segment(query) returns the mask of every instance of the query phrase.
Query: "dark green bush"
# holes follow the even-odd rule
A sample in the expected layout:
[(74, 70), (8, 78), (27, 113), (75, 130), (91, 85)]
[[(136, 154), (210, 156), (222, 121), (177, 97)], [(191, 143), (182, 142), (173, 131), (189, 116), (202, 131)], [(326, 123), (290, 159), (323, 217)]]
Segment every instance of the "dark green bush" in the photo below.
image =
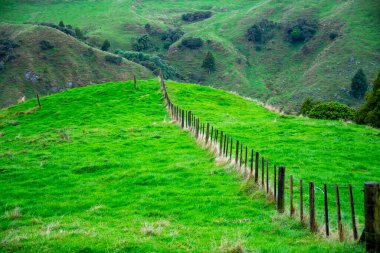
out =
[(368, 84), (367, 79), (362, 69), (359, 69), (356, 73), (352, 79), (351, 84), (351, 96), (357, 99), (363, 99), (368, 88)]
[(0, 39), (0, 70), (1, 70), (5, 69), (5, 65), (9, 62), (16, 58), (17, 56), (14, 49), (20, 46), (12, 40), (6, 39)]
[(109, 41), (106, 39), (103, 43), (101, 49), (103, 51), (108, 51), (108, 49), (109, 49), (111, 45)]
[(320, 103), (315, 106), (309, 111), (308, 116), (312, 118), (324, 119), (335, 120), (353, 120), (355, 115), (355, 110), (345, 105), (338, 102), (326, 102), (324, 103)]
[(182, 15), (182, 20), (189, 22), (193, 22), (203, 20), (211, 17), (212, 16), (212, 12), (208, 11), (196, 11), (198, 12), (191, 13), (187, 13)]
[(41, 42), (40, 40), (40, 44), (39, 42), (41, 50), (47, 50), (52, 49), (54, 48), (54, 44), (53, 46), (49, 41), (43, 40)]
[(316, 20), (312, 20), (304, 19), (302, 18), (288, 24), (286, 28), (286, 40), (293, 43), (302, 42), (304, 42), (310, 40), (316, 33), (318, 29), (318, 24)]
[(197, 49), (202, 47), (203, 45), (203, 40), (199, 38), (190, 37), (182, 40), (181, 45), (188, 48), (193, 49)]
[(378, 75), (374, 82), (374, 85), (372, 89), (369, 93), (366, 98), (366, 102), (358, 111), (356, 115), (356, 119), (357, 123), (362, 124), (366, 124), (370, 125), (374, 127), (380, 128), (380, 70), (378, 74)]
[(250, 41), (257, 43), (265, 43), (271, 39), (273, 38), (274, 34), (273, 30), (279, 26), (274, 22), (270, 21), (266, 19), (262, 19), (260, 22), (256, 23), (247, 30), (247, 39)]
[(135, 51), (142, 51), (146, 50), (150, 48), (152, 44), (151, 45), (150, 39), (148, 35), (144, 35), (140, 37), (136, 39), (137, 40), (133, 43), (132, 48)]
[(122, 57), (118, 56), (106, 55), (105, 58), (106, 61), (114, 64), (119, 65), (122, 63)]

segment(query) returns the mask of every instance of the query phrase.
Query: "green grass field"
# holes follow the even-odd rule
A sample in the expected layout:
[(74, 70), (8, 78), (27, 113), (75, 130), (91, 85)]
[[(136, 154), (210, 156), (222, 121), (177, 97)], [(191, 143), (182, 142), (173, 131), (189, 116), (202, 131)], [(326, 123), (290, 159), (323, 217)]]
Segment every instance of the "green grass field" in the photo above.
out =
[[(291, 111), (297, 110), (299, 106), (306, 97), (324, 100), (338, 100), (354, 106), (360, 105), (362, 101), (353, 100), (348, 94), (351, 79), (359, 68), (363, 68), (369, 80), (373, 80), (380, 66), (379, 55), (379, 42), (380, 6), (377, 0), (332, 1), (324, 0), (291, 1), (261, 0), (249, 1), (241, 0), (231, 1), (199, 0), (189, 2), (168, 0), (160, 1), (148, 0), (140, 1), (130, 0), (96, 1), (63, 1), (41, 0), (37, 1), (7, 0), (0, 0), (2, 11), (0, 22), (22, 23), (49, 22), (57, 23), (61, 20), (68, 24), (80, 27), (92, 41), (100, 45), (104, 39), (110, 39), (113, 50), (119, 48), (131, 51), (134, 40), (145, 33), (144, 25), (148, 23), (163, 30), (173, 27), (179, 27), (186, 33), (184, 37), (193, 36), (201, 37), (207, 43), (201, 50), (178, 49), (179, 41), (166, 50), (162, 50), (162, 45), (156, 45), (159, 49), (154, 53), (160, 53), (188, 81), (199, 79), (202, 84), (234, 91), (245, 96), (250, 96)], [(314, 38), (306, 43), (294, 45), (284, 41), (284, 30), (277, 31), (274, 38), (265, 45), (261, 45), (262, 51), (254, 50), (258, 45), (247, 42), (245, 35), (248, 28), (264, 18), (278, 22), (285, 26), (289, 22), (302, 18), (317, 19), (321, 26)], [(213, 12), (213, 17), (200, 22), (186, 23), (181, 20), (182, 13), (209, 10)], [(200, 68), (207, 51), (211, 51), (216, 57), (217, 71), (210, 75)], [(329, 39), (330, 33), (335, 33), (339, 36), (334, 40)]]
[[(157, 80), (139, 81), (139, 91), (134, 90), (132, 82), (109, 83), (68, 90), (58, 94), (42, 98), (42, 109), (36, 109), (35, 99), (0, 111), (0, 209), (0, 251), (11, 252), (244, 252), (294, 252), (363, 252), (363, 247), (352, 242), (340, 243), (334, 240), (326, 240), (311, 234), (297, 222), (276, 213), (274, 206), (260, 191), (254, 191), (242, 182), (240, 176), (226, 167), (216, 164), (214, 155), (198, 146), (193, 137), (171, 122), (163, 104)], [(375, 171), (376, 159), (371, 159), (372, 151), (378, 143), (378, 131), (336, 122), (328, 122), (277, 116), (248, 101), (229, 94), (211, 89), (181, 84), (170, 83), (170, 92), (182, 107), (191, 107), (195, 113), (226, 129), (247, 143), (251, 142), (271, 158), (287, 164), (290, 172), (298, 167), (297, 174), (305, 177), (308, 173), (302, 163), (297, 163), (293, 144), (285, 145), (301, 127), (327, 129), (329, 134), (350, 132), (351, 139), (343, 139), (347, 146), (354, 143), (352, 149), (359, 150), (365, 146), (360, 138), (367, 138), (367, 161), (361, 175), (349, 175), (339, 183), (355, 181), (358, 185), (368, 179), (377, 179)], [(328, 172), (322, 164), (331, 164), (335, 170), (338, 163), (347, 164), (345, 152), (340, 156), (332, 152), (335, 163), (331, 160), (313, 165), (322, 151), (309, 155), (309, 178), (316, 178), (318, 168), (318, 183), (340, 173)], [(278, 126), (277, 131), (284, 131), (275, 141), (274, 136), (265, 136), (265, 131), (274, 131), (274, 126)], [(304, 122), (297, 129), (292, 129), (292, 121)], [(242, 131), (248, 124), (252, 126), (252, 134)], [(299, 140), (299, 144), (307, 149), (307, 140)], [(260, 120), (264, 125), (264, 117), (268, 118), (266, 126), (258, 127)], [(351, 167), (339, 166), (343, 170), (350, 172)], [(229, 110), (236, 106), (240, 109), (234, 113)], [(243, 117), (248, 121), (244, 124), (239, 120)], [(317, 134), (313, 132), (308, 135), (317, 138)], [(324, 150), (324, 145), (314, 147)], [(285, 160), (283, 154), (290, 154)], [(211, 114), (210, 107), (215, 106)]]

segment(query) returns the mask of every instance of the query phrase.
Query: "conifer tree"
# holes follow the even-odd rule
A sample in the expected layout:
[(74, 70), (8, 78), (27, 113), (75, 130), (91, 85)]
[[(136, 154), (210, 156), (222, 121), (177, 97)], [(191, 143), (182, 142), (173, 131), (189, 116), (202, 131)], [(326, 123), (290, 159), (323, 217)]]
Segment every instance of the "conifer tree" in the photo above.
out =
[(368, 88), (368, 83), (365, 75), (363, 70), (361, 69), (359, 69), (356, 73), (352, 79), (351, 86), (351, 96), (357, 99), (363, 99)]
[(203, 68), (208, 70), (209, 72), (210, 73), (216, 70), (215, 58), (214, 57), (212, 53), (210, 52), (208, 52), (203, 62), (202, 67)]
[(103, 43), (102, 48), (101, 46), (101, 50), (105, 51), (109, 51), (108, 50), (110, 47), (111, 46), (109, 41), (106, 39)]

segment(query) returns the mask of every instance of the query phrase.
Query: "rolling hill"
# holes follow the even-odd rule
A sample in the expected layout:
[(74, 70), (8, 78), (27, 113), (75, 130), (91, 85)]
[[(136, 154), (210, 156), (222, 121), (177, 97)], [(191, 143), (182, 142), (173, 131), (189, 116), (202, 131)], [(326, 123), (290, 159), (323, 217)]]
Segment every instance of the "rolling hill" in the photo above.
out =
[[(26, 25), (4, 24), (0, 24), (0, 38), (2, 58), (0, 58), (3, 64), (0, 73), (0, 107), (2, 107), (14, 104), (19, 100), (27, 99), (35, 97), (38, 92), (41, 95), (50, 94), (70, 88), (108, 81), (115, 80), (127, 80), (132, 78), (134, 74), (142, 78), (147, 78), (152, 77), (152, 73), (146, 68), (132, 62), (118, 58), (114, 55), (99, 50), (89, 46), (71, 36), (50, 27), (33, 25)], [(116, 62), (111, 61), (116, 58)]]
[[(326, 240), (309, 232), (296, 222), (283, 215), (277, 215), (273, 204), (260, 192), (251, 190), (228, 165), (216, 163), (214, 155), (197, 144), (190, 134), (171, 122), (163, 104), (162, 95), (157, 80), (139, 81), (139, 90), (134, 90), (132, 82), (108, 83), (67, 90), (41, 99), (42, 108), (37, 108), (35, 99), (0, 111), (0, 165), (0, 208), (5, 212), (0, 215), (0, 249), (5, 251), (74, 252), (252, 252), (260, 251), (281, 252), (363, 252), (363, 246), (349, 241), (342, 243), (332, 240)], [(364, 144), (358, 139), (363, 136), (372, 142), (370, 149), (366, 148), (367, 153), (379, 146), (378, 130), (335, 122), (312, 120), (276, 115), (252, 102), (224, 92), (189, 84), (169, 83), (170, 94), (181, 106), (194, 108), (194, 112), (225, 128), (234, 135), (240, 134), (244, 141), (257, 144), (269, 157), (278, 159), (282, 157), (279, 149), (289, 154), (285, 144), (298, 131), (306, 128), (309, 137), (318, 138), (314, 130), (329, 128), (331, 135), (349, 133), (353, 139), (343, 137), (341, 141), (349, 145), (356, 144), (358, 156), (363, 155)], [(327, 180), (339, 174), (336, 168), (348, 169), (350, 165), (345, 152), (340, 156), (333, 152), (331, 158), (339, 161), (331, 164), (331, 173), (326, 173), (322, 167), (317, 180)], [(373, 163), (360, 175), (348, 175), (341, 182), (355, 180), (359, 183), (373, 177), (376, 160), (367, 161)], [(275, 131), (292, 128), (294, 122), (303, 122), (300, 127), (287, 134), (281, 135), (273, 142), (264, 143), (263, 136), (270, 140)], [(302, 163), (295, 154), (281, 160), (293, 167)], [(325, 147), (316, 145), (316, 154), (310, 155), (305, 161), (310, 163), (313, 156), (316, 160)], [(298, 169), (299, 175), (312, 177), (317, 175)], [(272, 118), (258, 131), (264, 117)], [(239, 121), (249, 116), (256, 118), (244, 123)], [(306, 140), (299, 139), (299, 145), (309, 146)], [(330, 143), (335, 140), (330, 134), (326, 138)], [(235, 106), (241, 106), (241, 111), (231, 110)], [(252, 133), (242, 131), (248, 127)], [(214, 105), (216, 110), (208, 111)], [(230, 125), (222, 117), (229, 119)], [(321, 143), (325, 137), (320, 136)]]
[[(37, 1), (1, 0), (2, 13), (0, 21), (18, 23), (52, 22), (57, 24), (60, 20), (82, 28), (91, 43), (100, 46), (104, 39), (109, 39), (113, 49), (132, 50), (137, 39), (147, 33), (151, 45), (142, 51), (149, 54), (159, 55), (175, 68), (182, 80), (195, 82), (237, 92), (242, 95), (255, 98), (288, 111), (298, 110), (300, 103), (307, 97), (323, 100), (336, 100), (354, 106), (360, 105), (363, 101), (350, 98), (350, 80), (359, 68), (363, 69), (369, 80), (373, 80), (380, 66), (380, 33), (380, 3), (376, 0), (362, 0), (338, 1), (324, 0), (290, 1), (262, 0), (248, 1), (242, 0), (232, 1), (192, 1), (190, 6), (187, 1), (166, 0), (157, 2), (152, 0), (92, 1), (63, 1), (41, 0)], [(306, 40), (291, 44), (287, 38), (287, 29), (300, 19), (305, 20), (307, 24), (316, 23), (315, 34)], [(247, 30), (265, 19), (276, 23), (276, 28), (270, 32), (267, 40), (259, 42), (247, 41)], [(208, 50), (212, 52), (216, 59), (216, 71), (210, 74), (201, 68), (202, 62)], [(181, 18), (182, 14), (193, 13), (197, 11), (211, 11), (212, 17), (203, 20), (185, 21)], [(171, 28), (179, 29), (185, 33), (179, 40), (169, 43), (159, 38)], [(205, 44), (199, 49), (191, 49), (181, 46), (183, 40), (192, 37), (200, 37)], [(150, 25), (147, 32), (146, 24)]]

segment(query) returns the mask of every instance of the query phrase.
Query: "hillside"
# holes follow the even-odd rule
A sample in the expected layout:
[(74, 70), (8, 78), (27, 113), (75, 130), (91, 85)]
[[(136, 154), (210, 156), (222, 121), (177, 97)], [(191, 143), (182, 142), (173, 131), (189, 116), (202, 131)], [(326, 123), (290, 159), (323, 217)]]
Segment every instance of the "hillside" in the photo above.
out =
[[(158, 54), (176, 69), (182, 79), (237, 92), (242, 95), (256, 98), (289, 111), (297, 110), (301, 102), (307, 97), (324, 100), (337, 100), (356, 107), (363, 102), (349, 97), (350, 80), (359, 68), (363, 68), (369, 80), (373, 80), (380, 66), (380, 33), (380, 3), (376, 0), (333, 1), (329, 0), (286, 1), (267, 0), (245, 1), (246, 0), (228, 1), (195, 0), (190, 2), (166, 0), (157, 2), (152, 0), (137, 1), (133, 0), (111, 1), (52, 1), (48, 0), (30, 1), (20, 1), (0, 0), (0, 4), (3, 9), (0, 21), (20, 23), (27, 22), (49, 22), (58, 23), (61, 19), (66, 23), (81, 27), (85, 31), (89, 41), (100, 46), (104, 39), (110, 39), (112, 49), (132, 50), (135, 42), (140, 37), (147, 33), (151, 45), (142, 51), (149, 54)], [(288, 27), (299, 19), (305, 19), (309, 23), (317, 22), (316, 31), (307, 41), (291, 43), (286, 39)], [(255, 24), (259, 24), (264, 18), (276, 23), (276, 28), (268, 33), (268, 39), (262, 42), (253, 42), (247, 40), (247, 30)], [(212, 52), (216, 58), (216, 71), (210, 74), (201, 68), (202, 62), (208, 50)], [(206, 19), (190, 22), (182, 20), (181, 15), (197, 11), (210, 11), (212, 16)], [(203, 40), (203, 46), (198, 49), (191, 49), (181, 46), (183, 39), (197, 36)], [(160, 39), (171, 28), (179, 29), (185, 33), (178, 41), (167, 42)], [(144, 27), (150, 23), (149, 31)]]
[(46, 26), (24, 25), (6, 24), (0, 24), (0, 35), (2, 54), (1, 60), (3, 64), (0, 71), (0, 107), (15, 104), (18, 100), (34, 98), (38, 92), (41, 95), (50, 94), (70, 88), (108, 81), (115, 80), (129, 80), (133, 78), (133, 73), (142, 78), (147, 78), (152, 77), (151, 72), (140, 65), (124, 60), (115, 63), (107, 61), (106, 56), (116, 58), (110, 54), (91, 47), (78, 40), (55, 29)]
[[(161, 92), (157, 80), (139, 81), (139, 89), (134, 91), (132, 82), (109, 83), (67, 90), (61, 93), (41, 98), (42, 108), (38, 110), (35, 98), (14, 107), (0, 110), (0, 165), (0, 208), (4, 211), (0, 219), (0, 249), (5, 251), (38, 252), (216, 252), (262, 252), (364, 252), (362, 246), (352, 242), (339, 243), (334, 240), (326, 240), (317, 235), (313, 235), (296, 222), (276, 213), (273, 203), (267, 201), (262, 193), (248, 190), (237, 174), (226, 167), (215, 163), (214, 155), (199, 146), (190, 134), (171, 122), (163, 104)], [(223, 92), (191, 85), (170, 83), (170, 92), (182, 106), (193, 106), (197, 113), (227, 128), (228, 124), (220, 119), (234, 106), (244, 105), (242, 113), (249, 107), (257, 119), (268, 115), (274, 119), (273, 114), (251, 102)], [(332, 122), (331, 131), (351, 131), (352, 136), (366, 136), (373, 140), (373, 146), (379, 145), (375, 130)], [(267, 126), (290, 123), (294, 120), (309, 122), (309, 128), (326, 127), (327, 122), (303, 119), (284, 118), (278, 117), (279, 123), (268, 121)], [(241, 127), (237, 111), (228, 130), (232, 131), (234, 125)], [(214, 113), (210, 115), (206, 106), (216, 102)], [(197, 93), (200, 103), (198, 107), (193, 104), (197, 97), (183, 97)], [(295, 160), (282, 160), (293, 166)], [(205, 95), (216, 100), (205, 102)], [(261, 140), (260, 148), (269, 147)], [(325, 174), (327, 180), (332, 174), (321, 173), (320, 178)], [(335, 157), (343, 163), (346, 157)], [(361, 142), (353, 140), (361, 149)], [(369, 174), (375, 168), (370, 165)]]

